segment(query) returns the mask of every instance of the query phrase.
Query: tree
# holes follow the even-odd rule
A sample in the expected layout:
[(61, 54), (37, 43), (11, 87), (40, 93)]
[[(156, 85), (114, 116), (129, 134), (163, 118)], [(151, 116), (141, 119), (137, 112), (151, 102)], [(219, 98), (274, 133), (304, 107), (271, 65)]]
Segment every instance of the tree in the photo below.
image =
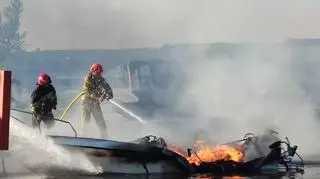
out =
[(20, 19), (22, 15), (23, 9), (23, 5), (22, 0), (10, 0), (10, 2), (9, 6), (4, 9), (0, 15), (0, 59), (2, 58), (3, 59), (7, 54), (11, 52), (22, 51), (24, 50), (24, 41), (26, 34), (26, 32), (19, 32), (20, 24)]

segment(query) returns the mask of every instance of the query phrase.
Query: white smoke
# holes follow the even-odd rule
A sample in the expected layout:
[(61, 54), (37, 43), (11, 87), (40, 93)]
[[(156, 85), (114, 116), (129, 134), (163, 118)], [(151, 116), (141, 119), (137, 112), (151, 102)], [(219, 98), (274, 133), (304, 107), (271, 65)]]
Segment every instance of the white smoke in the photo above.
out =
[[(261, 45), (257, 44), (254, 48), (250, 48), (243, 50), (233, 59), (209, 59), (200, 53), (198, 61), (191, 63), (194, 68), (190, 80), (189, 91), (194, 94), (199, 114), (209, 116), (222, 118), (223, 121), (211, 122), (209, 126), (205, 126), (209, 123), (202, 124), (201, 119), (195, 119), (195, 123), (199, 126), (205, 127), (207, 131), (213, 139), (221, 141), (239, 136), (243, 136), (246, 132), (260, 133), (268, 129), (272, 129), (279, 132), (282, 139), (286, 136), (295, 144), (299, 145), (299, 151), (306, 155), (312, 153), (316, 153), (320, 146), (317, 142), (317, 137), (319, 134), (319, 123), (315, 116), (314, 105), (307, 95), (305, 95), (292, 77), (295, 72), (292, 69), (293, 62), (290, 49), (284, 45)], [(224, 123), (223, 129), (217, 124)]]
[(54, 1), (46, 0), (38, 1), (37, 0), (24, 1), (25, 6), (22, 21), (22, 29), (28, 32), (26, 39), (28, 45), (27, 48), (31, 50), (38, 48), (43, 49), (91, 49), (153, 47), (168, 43), (208, 43), (220, 41), (227, 42), (260, 41), (280, 41), (289, 37), (317, 37), (320, 26), (316, 25), (319, 15), (318, 1), (282, 0), (284, 1), (271, 0), (260, 2), (249, 0), (239, 0), (235, 1), (227, 0), (178, 0), (172, 1), (168, 0), (154, 1), (140, 0), (136, 1), (110, 0), (103, 1), (95, 0), (90, 1), (84, 0), (58, 0)]

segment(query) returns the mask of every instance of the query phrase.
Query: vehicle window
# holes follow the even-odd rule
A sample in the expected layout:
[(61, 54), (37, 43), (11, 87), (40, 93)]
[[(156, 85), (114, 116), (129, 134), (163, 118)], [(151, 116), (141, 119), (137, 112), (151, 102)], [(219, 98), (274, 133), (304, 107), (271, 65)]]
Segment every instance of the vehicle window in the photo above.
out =
[(118, 66), (120, 67), (118, 67), (114, 69), (108, 70), (105, 76), (107, 81), (108, 82), (109, 82), (112, 87), (115, 88), (127, 88), (128, 86), (128, 76), (124, 67)]

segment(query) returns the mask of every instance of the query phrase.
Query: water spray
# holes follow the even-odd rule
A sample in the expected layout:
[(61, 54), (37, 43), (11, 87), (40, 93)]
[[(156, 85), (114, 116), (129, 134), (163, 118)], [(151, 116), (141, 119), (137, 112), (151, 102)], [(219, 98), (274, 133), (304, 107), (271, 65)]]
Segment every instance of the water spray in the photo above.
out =
[(119, 108), (128, 114), (132, 117), (134, 118), (141, 123), (143, 123), (143, 124), (147, 122), (144, 120), (139, 116), (135, 114), (121, 105), (111, 99), (108, 101), (111, 102), (111, 103)]
[[(135, 114), (131, 111), (127, 109), (118, 103), (114, 101), (111, 99), (107, 101), (111, 102), (111, 103), (116, 106), (128, 114), (132, 117), (134, 118), (141, 123), (146, 123), (146, 121), (144, 120), (139, 116)], [(63, 119), (67, 113), (75, 103), (78, 99), (86, 93), (87, 92), (83, 91), (77, 95), (68, 106), (59, 119), (59, 120), (63, 121)]]
[(16, 160), (21, 164), (23, 168), (28, 170), (34, 173), (43, 174), (49, 173), (54, 170), (62, 170), (61, 172), (85, 174), (93, 174), (95, 175), (101, 172), (99, 166), (94, 165), (83, 153), (76, 152), (72, 152), (62, 147), (55, 144), (52, 139), (49, 138), (45, 135), (39, 135), (35, 130), (15, 121), (10, 122), (10, 128), (11, 132), (10, 139), (12, 142), (10, 145), (10, 154), (12, 157), (13, 161)]

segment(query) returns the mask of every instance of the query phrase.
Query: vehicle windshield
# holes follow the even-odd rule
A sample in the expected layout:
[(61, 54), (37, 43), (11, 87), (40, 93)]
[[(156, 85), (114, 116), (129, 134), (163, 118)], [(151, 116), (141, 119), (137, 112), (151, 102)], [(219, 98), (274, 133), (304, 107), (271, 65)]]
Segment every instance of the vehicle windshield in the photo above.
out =
[[(132, 88), (136, 90), (147, 90), (153, 88), (164, 89), (168, 89), (172, 84), (176, 78), (176, 70), (177, 64), (170, 61), (131, 61), (129, 64)], [(127, 71), (127, 65), (123, 65), (115, 69), (108, 70), (107, 79), (113, 87), (120, 88), (129, 88), (129, 75)]]
[(106, 76), (106, 81), (110, 84), (112, 88), (128, 88), (128, 79), (127, 75), (129, 75), (123, 71), (126, 70), (120, 66), (116, 68), (108, 70), (105, 76)]
[(162, 61), (156, 61), (140, 62), (133, 65), (132, 66), (132, 79), (133, 85), (139, 85), (140, 88), (150, 88), (152, 84), (152, 86), (159, 89), (168, 89), (175, 79), (175, 63), (169, 62), (171, 61), (166, 61), (160, 60)]

